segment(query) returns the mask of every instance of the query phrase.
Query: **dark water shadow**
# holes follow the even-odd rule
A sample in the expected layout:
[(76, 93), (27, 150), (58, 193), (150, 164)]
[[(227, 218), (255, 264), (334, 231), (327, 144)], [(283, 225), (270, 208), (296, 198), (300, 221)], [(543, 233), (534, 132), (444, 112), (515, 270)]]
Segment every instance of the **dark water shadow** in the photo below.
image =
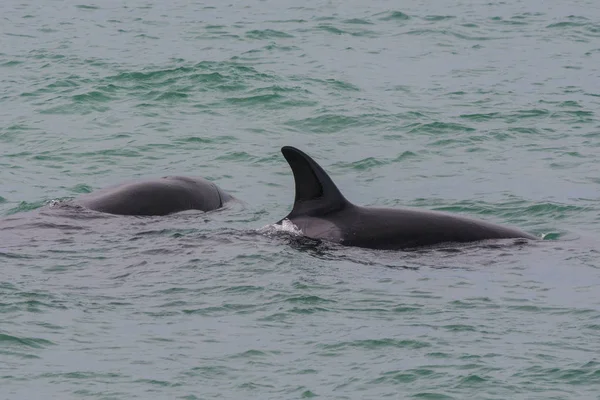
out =
[(398, 250), (380, 250), (346, 246), (324, 240), (309, 238), (301, 235), (285, 232), (278, 232), (274, 234), (268, 234), (271, 238), (277, 241), (279, 245), (285, 245), (296, 251), (324, 261), (347, 261), (361, 265), (413, 271), (423, 268), (444, 269), (455, 268), (466, 269), (496, 264), (500, 258), (525, 256), (540, 246), (551, 247), (556, 241), (529, 240), (524, 238), (487, 240), (467, 243), (446, 243), (423, 247), (409, 248)]

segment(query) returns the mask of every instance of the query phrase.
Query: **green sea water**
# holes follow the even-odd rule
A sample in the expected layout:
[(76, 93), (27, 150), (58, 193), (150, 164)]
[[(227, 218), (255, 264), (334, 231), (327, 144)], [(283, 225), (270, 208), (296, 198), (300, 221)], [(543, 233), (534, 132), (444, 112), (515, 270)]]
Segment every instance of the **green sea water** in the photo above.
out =
[[(481, 1), (461, 2), (325, 1), (172, 2), (142, 1), (3, 1), (0, 7), (0, 399), (302, 399), (600, 399), (600, 172), (600, 5), (592, 1)], [(351, 202), (363, 205), (436, 209), (518, 227), (546, 239), (537, 243), (454, 246), (408, 252), (367, 250), (306, 241), (264, 228), (288, 214), (294, 198), (293, 176), (279, 150), (284, 145), (294, 145), (316, 158)], [(61, 209), (56, 202), (124, 181), (176, 174), (206, 177), (243, 201), (217, 213), (186, 212), (165, 217), (120, 217)]]

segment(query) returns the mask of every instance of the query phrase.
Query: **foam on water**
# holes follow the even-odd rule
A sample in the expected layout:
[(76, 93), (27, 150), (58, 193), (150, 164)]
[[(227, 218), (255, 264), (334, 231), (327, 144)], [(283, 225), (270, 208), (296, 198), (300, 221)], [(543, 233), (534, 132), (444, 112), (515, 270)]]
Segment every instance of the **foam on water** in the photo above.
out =
[(272, 234), (282, 233), (290, 234), (296, 236), (302, 236), (303, 232), (291, 221), (286, 218), (281, 221), (280, 225), (276, 223), (267, 225), (257, 230), (260, 233), (269, 235)]

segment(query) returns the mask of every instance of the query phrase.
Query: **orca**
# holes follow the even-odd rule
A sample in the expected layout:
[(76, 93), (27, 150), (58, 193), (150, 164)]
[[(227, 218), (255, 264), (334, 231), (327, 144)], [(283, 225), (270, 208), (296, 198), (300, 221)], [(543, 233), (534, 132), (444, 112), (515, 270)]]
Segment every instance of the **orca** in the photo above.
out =
[(211, 211), (221, 208), (226, 203), (235, 199), (231, 195), (225, 192), (214, 183), (202, 177), (167, 176), (160, 178), (130, 182), (117, 185), (84, 195), (74, 200), (75, 204), (91, 210), (111, 214), (135, 216), (161, 216), (187, 210)]
[(293, 173), (295, 184), (295, 198), (292, 210), (288, 215), (276, 223), (279, 225), (289, 219), (306, 237), (334, 242), (342, 245), (385, 250), (401, 250), (454, 242), (461, 243), (491, 239), (520, 238), (535, 240), (535, 236), (514, 228), (505, 227), (488, 222), (452, 214), (421, 209), (401, 208), (374, 208), (355, 205), (346, 199), (323, 168), (305, 153), (291, 146), (284, 146), (281, 150)]

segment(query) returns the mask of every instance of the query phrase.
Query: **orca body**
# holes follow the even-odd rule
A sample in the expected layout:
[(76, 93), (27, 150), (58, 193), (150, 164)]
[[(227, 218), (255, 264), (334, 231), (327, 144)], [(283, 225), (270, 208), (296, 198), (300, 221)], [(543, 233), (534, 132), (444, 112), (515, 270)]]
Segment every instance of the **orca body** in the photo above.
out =
[(160, 216), (187, 210), (194, 210), (209, 211), (221, 208), (226, 203), (234, 198), (221, 189), (214, 183), (203, 178), (197, 177), (168, 176), (157, 179), (139, 181), (117, 185), (82, 196), (73, 202), (88, 209), (111, 214), (139, 216)]
[(303, 152), (291, 146), (285, 146), (281, 150), (292, 170), (295, 182), (295, 199), (292, 211), (284, 218), (289, 220), (300, 229), (305, 236), (315, 239), (322, 239), (345, 245), (376, 249), (400, 250), (451, 242), (471, 242), (489, 239), (520, 238), (537, 239), (533, 236), (518, 229), (500, 226), (492, 223), (451, 214), (433, 211), (416, 209), (371, 208), (354, 205), (345, 198), (328, 175), (313, 159)]

